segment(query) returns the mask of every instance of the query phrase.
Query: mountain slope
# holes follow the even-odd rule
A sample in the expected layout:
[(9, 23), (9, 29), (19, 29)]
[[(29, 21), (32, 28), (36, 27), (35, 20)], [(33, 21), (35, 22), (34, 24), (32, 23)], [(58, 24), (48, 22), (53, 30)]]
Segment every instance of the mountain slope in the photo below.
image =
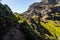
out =
[(24, 40), (25, 40), (25, 38), (24, 34), (21, 29), (19, 25), (21, 25), (16, 21), (18, 20), (13, 13), (10, 8), (6, 5), (4, 5), (0, 3), (0, 40), (21, 40), (19, 39)]
[[(22, 13), (22, 14), (19, 14), (19, 13), (13, 13), (9, 7), (7, 5), (4, 5), (0, 3), (0, 40), (60, 40), (60, 4), (59, 3), (52, 3), (52, 4), (48, 4), (49, 2), (46, 2), (46, 3), (45, 2), (38, 2), (38, 3), (35, 3), (29, 6), (28, 10), (25, 12)], [(47, 0), (46, 0), (47, 1)], [(51, 2), (51, 1), (50, 2)]]

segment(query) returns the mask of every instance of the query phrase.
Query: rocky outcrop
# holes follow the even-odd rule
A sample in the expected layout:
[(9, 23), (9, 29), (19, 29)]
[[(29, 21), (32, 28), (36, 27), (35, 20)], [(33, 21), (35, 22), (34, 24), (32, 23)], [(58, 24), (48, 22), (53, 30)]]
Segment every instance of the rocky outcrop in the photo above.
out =
[[(42, 29), (40, 28), (45, 29), (43, 28), (42, 27), (40, 24), (41, 21), (47, 23), (47, 19), (48, 20), (60, 20), (59, 17), (60, 19), (60, 16), (55, 16), (60, 14), (60, 10), (59, 12), (60, 8), (59, 9), (60, 5), (59, 6), (55, 6), (59, 4), (55, 3), (53, 5), (53, 3), (53, 0), (52, 0), (48, 0), (50, 1), (46, 0), (49, 1), (47, 3), (42, 2), (36, 3), (33, 4), (29, 6), (29, 9), (25, 12), (23, 13), (23, 17), (28, 20), (30, 20), (31, 24), (32, 23), (31, 27), (32, 25), (33, 29), (39, 31), (37, 32), (41, 32), (42, 31), (38, 29)], [(52, 3), (52, 4), (48, 3), (49, 2), (51, 1)], [(54, 1), (58, 2), (55, 0)], [(56, 15), (56, 13), (57, 13), (57, 14)]]
[[(57, 4), (54, 3), (56, 5), (54, 5), (50, 3), (51, 4), (47, 4), (51, 1), (52, 3), (55, 2), (53, 1), (58, 2), (58, 0), (42, 0), (43, 1), (39, 3), (35, 3), (29, 6), (29, 9), (24, 13), (24, 17), (27, 19), (33, 18), (31, 17), (35, 15), (37, 16), (43, 21), (44, 21), (48, 18), (52, 19), (50, 18), (52, 18), (52, 14), (55, 14), (57, 10), (57, 14), (60, 9), (59, 7), (60, 7), (60, 6), (55, 6), (57, 7), (54, 6), (59, 4), (55, 3)], [(44, 1), (49, 1), (46, 3), (44, 3)], [(25, 17), (25, 15), (26, 15), (26, 16)]]
[(42, 0), (40, 1), (46, 3), (51, 4), (56, 4), (60, 2), (59, 0)]

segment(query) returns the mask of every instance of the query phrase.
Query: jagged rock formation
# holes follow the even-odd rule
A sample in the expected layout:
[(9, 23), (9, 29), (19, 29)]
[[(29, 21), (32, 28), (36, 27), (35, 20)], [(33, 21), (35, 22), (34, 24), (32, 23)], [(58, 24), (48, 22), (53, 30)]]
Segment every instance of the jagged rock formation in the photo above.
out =
[(60, 0), (42, 0), (40, 1), (46, 3), (51, 4), (56, 4), (60, 2)]
[[(52, 14), (55, 14), (54, 12), (56, 12), (57, 11), (58, 14), (59, 9), (60, 9), (59, 6), (57, 6), (55, 7), (55, 5), (57, 5), (58, 2), (58, 0), (42, 0), (42, 2), (39, 3), (35, 3), (30, 6), (29, 6), (29, 9), (24, 13), (24, 17), (28, 19), (32, 18), (32, 16), (34, 16), (35, 15), (42, 19), (42, 21), (45, 21), (46, 18), (51, 18)], [(50, 3), (50, 4), (48, 4), (51, 1), (53, 3), (54, 1), (56, 2), (54, 3), (55, 5), (54, 5)], [(47, 3), (44, 3), (44, 1), (48, 1)], [(56, 11), (53, 10), (56, 10)], [(55, 9), (55, 8), (57, 8)], [(58, 9), (56, 10), (56, 9)], [(27, 15), (25, 16), (25, 15)], [(43, 2), (43, 3), (42, 3)], [(58, 11), (57, 11), (58, 10)]]
[[(29, 6), (29, 9), (27, 11), (23, 13), (23, 16), (26, 20), (29, 20), (31, 22), (31, 25), (33, 27), (34, 30), (36, 30), (42, 34), (48, 34), (49, 35), (50, 33), (49, 32), (48, 33), (46, 31), (44, 32), (44, 30), (46, 30), (46, 29), (44, 29), (44, 27), (42, 27), (42, 25), (40, 23), (42, 21), (48, 24), (47, 20), (54, 20), (55, 21), (55, 20), (59, 20), (60, 21), (60, 11), (59, 10), (60, 10), (60, 6), (58, 0), (47, 0), (46, 2), (44, 2), (45, 0), (43, 0), (42, 2), (39, 3), (35, 3)], [(44, 30), (41, 31), (40, 29), (44, 29)], [(58, 17), (57, 15), (59, 15)], [(46, 40), (48, 40), (47, 38)], [(53, 1), (54, 1), (54, 2)], [(42, 24), (43, 24), (43, 23)], [(49, 29), (48, 29), (49, 30)], [(42, 31), (43, 31), (43, 32)], [(51, 35), (50, 35), (51, 36)], [(56, 38), (57, 39), (57, 38)], [(44, 39), (43, 39), (44, 40)], [(54, 39), (53, 40), (54, 40)]]

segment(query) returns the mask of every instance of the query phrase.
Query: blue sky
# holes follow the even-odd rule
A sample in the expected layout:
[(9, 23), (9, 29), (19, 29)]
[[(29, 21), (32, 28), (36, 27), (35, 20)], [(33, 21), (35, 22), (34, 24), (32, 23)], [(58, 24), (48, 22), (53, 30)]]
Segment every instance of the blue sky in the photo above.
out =
[(30, 7), (28, 6), (35, 2), (40, 2), (42, 0), (2, 0), (1, 2), (4, 4), (6, 4), (10, 7), (13, 12), (17, 12), (20, 13), (27, 11), (26, 10)]

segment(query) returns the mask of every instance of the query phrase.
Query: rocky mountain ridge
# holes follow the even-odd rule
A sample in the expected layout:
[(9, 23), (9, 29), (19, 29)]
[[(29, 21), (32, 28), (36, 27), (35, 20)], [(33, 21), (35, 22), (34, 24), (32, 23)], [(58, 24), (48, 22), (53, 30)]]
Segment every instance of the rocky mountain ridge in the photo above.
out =
[[(60, 4), (58, 3), (54, 4), (56, 3), (51, 4), (49, 3), (50, 4), (43, 2), (37, 2), (39, 3), (35, 3), (31, 5), (30, 5), (27, 11), (21, 14), (17, 13), (13, 13), (10, 8), (6, 5), (4, 5), (0, 3), (0, 40), (60, 40)], [(46, 0), (47, 1), (49, 0)], [(50, 0), (50, 1), (51, 1), (52, 0)], [(55, 1), (56, 1), (57, 0), (55, 0)], [(43, 0), (43, 1), (44, 1), (44, 0)]]
[[(25, 12), (24, 13), (24, 17), (26, 17), (26, 19), (32, 18), (31, 17), (34, 15), (39, 15), (37, 16), (43, 20), (41, 21), (43, 21), (48, 18), (53, 18), (51, 17), (57, 13), (58, 14), (60, 14), (59, 11), (60, 13), (59, 8), (60, 10), (60, 6), (55, 6), (55, 5), (60, 5), (58, 4), (52, 5), (54, 4), (48, 4), (40, 2), (41, 3), (35, 3), (29, 6), (29, 9)], [(29, 18), (28, 18), (28, 17), (29, 17)]]

